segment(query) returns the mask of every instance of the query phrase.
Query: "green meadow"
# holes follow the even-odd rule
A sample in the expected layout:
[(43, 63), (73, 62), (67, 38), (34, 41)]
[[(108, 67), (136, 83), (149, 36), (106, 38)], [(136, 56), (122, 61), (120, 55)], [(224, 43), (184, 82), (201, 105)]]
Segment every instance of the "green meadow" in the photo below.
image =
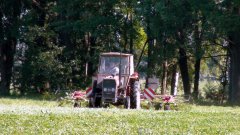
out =
[(27, 99), (20, 99), (0, 98), (0, 134), (51, 134), (107, 134), (111, 135), (116, 134), (154, 134), (166, 134), (175, 135), (190, 134), (194, 135), (199, 134), (219, 135), (224, 134), (231, 134), (233, 135), (240, 134), (240, 107), (207, 106), (202, 106), (190, 104), (185, 104), (184, 109), (176, 111), (169, 111), (149, 109), (133, 110), (129, 110), (117, 108), (106, 109), (102, 108), (97, 109), (85, 108), (62, 107), (58, 107), (58, 103), (54, 101)]

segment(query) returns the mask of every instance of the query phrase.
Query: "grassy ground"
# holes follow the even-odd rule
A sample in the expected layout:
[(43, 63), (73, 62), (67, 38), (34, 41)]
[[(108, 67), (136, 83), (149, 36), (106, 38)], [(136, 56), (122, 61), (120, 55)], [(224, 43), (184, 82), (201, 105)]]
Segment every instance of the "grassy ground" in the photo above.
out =
[(0, 98), (0, 134), (85, 134), (144, 134), (170, 134), (174, 135), (179, 134), (207, 134), (211, 135), (218, 134), (240, 134), (240, 107), (203, 106), (191, 105), (185, 105), (185, 109), (178, 111), (171, 111), (139, 110), (129, 110), (113, 108), (115, 109), (95, 109), (81, 108), (61, 107), (57, 107), (57, 103), (53, 101), (38, 100), (30, 99), (20, 99)]

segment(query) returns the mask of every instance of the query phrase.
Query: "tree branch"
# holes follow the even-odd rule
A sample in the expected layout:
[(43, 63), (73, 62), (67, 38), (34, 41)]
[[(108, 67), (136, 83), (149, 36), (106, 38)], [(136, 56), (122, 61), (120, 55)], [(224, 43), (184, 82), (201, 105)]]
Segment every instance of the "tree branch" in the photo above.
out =
[(141, 61), (143, 53), (147, 44), (149, 40), (148, 38), (144, 44), (141, 54), (138, 60), (138, 62), (136, 66), (136, 69), (138, 69), (138, 67)]

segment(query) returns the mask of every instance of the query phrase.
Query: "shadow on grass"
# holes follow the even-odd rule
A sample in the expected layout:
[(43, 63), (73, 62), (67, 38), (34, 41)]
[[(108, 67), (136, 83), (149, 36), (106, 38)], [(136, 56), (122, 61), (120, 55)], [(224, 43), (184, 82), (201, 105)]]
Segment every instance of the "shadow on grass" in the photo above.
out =
[(240, 105), (239, 103), (231, 103), (225, 100), (222, 102), (213, 100), (201, 99), (197, 99), (199, 100), (195, 100), (188, 102), (191, 104), (193, 104), (203, 106), (214, 106), (229, 107), (239, 107)]
[(0, 98), (16, 99), (25, 99), (29, 100), (44, 101), (55, 101), (62, 96), (64, 95), (60, 94), (62, 95), (59, 94), (47, 93), (48, 94), (44, 93), (46, 94), (34, 93), (28, 93), (30, 94), (22, 95), (6, 95), (4, 96), (0, 95)]

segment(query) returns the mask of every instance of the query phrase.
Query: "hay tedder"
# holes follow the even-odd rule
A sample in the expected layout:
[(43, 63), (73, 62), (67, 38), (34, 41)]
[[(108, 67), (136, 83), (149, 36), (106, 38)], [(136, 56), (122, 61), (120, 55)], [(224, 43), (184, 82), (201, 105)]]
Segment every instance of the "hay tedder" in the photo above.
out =
[(92, 86), (92, 92), (90, 96), (89, 97), (89, 106), (92, 107), (106, 107), (111, 104), (116, 106), (120, 105), (124, 105), (125, 108), (139, 109), (140, 107), (140, 89), (139, 78), (138, 73), (134, 71), (134, 62), (133, 55), (131, 54), (112, 52), (108, 52), (110, 53), (102, 53), (100, 56), (99, 61), (99, 65), (97, 74), (93, 77)]

